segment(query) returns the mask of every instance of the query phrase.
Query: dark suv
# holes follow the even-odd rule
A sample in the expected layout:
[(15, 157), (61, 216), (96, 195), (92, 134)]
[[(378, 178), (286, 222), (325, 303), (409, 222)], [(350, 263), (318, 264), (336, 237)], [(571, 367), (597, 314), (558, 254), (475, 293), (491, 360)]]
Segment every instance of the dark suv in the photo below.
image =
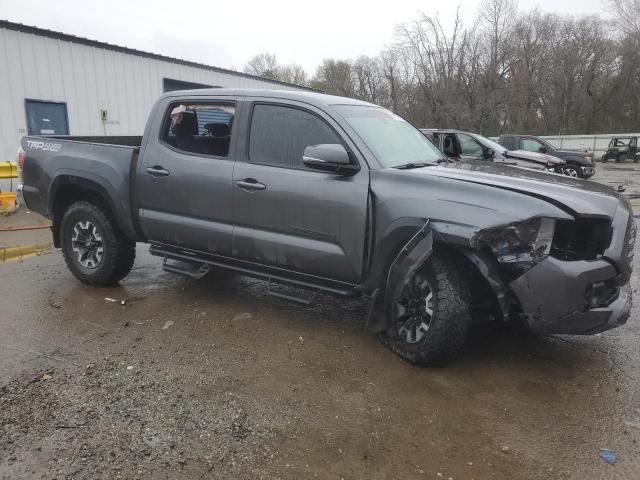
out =
[(595, 163), (593, 159), (593, 152), (582, 150), (559, 149), (548, 142), (541, 138), (530, 135), (510, 135), (500, 135), (498, 142), (506, 148), (512, 150), (518, 149), (531, 152), (537, 152), (547, 154), (562, 159), (567, 163), (562, 167), (563, 174), (578, 178), (589, 178), (595, 174)]

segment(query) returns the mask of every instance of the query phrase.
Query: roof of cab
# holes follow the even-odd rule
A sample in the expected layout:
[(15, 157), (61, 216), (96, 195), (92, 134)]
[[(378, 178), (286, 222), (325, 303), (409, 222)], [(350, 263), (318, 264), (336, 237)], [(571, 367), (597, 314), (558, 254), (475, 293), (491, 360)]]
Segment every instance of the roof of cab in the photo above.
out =
[(379, 107), (374, 104), (350, 98), (306, 91), (286, 90), (256, 89), (214, 88), (208, 88), (204, 89), (187, 90), (167, 92), (162, 97), (196, 97), (200, 96), (207, 97), (239, 96), (275, 99), (298, 100), (313, 105), (323, 106), (334, 105), (358, 105), (362, 106)]

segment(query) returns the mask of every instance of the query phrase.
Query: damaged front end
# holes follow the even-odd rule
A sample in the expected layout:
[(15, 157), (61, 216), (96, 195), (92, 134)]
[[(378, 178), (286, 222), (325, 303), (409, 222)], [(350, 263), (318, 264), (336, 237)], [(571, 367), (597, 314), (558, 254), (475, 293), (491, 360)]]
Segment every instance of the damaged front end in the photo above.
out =
[(518, 315), (524, 319), (531, 330), (542, 333), (588, 334), (606, 330), (624, 324), (629, 316), (631, 297), (629, 285), (635, 239), (635, 225), (626, 206), (622, 205), (613, 220), (593, 218), (581, 218), (573, 220), (558, 220), (551, 218), (534, 218), (512, 224), (480, 230), (471, 240), (472, 251), (466, 254), (478, 266), (496, 294), (504, 317)]

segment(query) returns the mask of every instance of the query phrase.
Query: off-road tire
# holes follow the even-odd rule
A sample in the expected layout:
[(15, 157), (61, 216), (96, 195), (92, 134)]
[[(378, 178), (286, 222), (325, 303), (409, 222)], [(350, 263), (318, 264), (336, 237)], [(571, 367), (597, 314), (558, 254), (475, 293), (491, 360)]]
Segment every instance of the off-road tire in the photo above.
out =
[(600, 162), (603, 163), (607, 163), (609, 159), (607, 155), (605, 154), (601, 157)]
[[(403, 359), (418, 366), (446, 366), (458, 357), (464, 345), (472, 320), (471, 313), (472, 297), (468, 271), (465, 275), (466, 265), (452, 256), (433, 253), (416, 273), (425, 279), (432, 294), (432, 307), (433, 313), (429, 327), (421, 341), (414, 343), (409, 343), (399, 334), (398, 311), (392, 299), (392, 305), (387, 305), (388, 329), (381, 334), (381, 340)], [(397, 290), (399, 286), (389, 286)], [(394, 293), (391, 298), (398, 298)]]
[[(79, 201), (69, 206), (63, 216), (60, 229), (62, 251), (67, 266), (74, 276), (83, 283), (94, 286), (108, 286), (116, 284), (129, 273), (133, 266), (135, 258), (135, 243), (126, 237), (120, 230), (110, 213), (102, 207), (86, 201)], [(73, 251), (72, 241), (74, 229), (78, 222), (89, 222), (96, 227), (100, 234), (104, 251), (100, 263), (94, 268), (87, 268), (80, 263), (77, 253)]]

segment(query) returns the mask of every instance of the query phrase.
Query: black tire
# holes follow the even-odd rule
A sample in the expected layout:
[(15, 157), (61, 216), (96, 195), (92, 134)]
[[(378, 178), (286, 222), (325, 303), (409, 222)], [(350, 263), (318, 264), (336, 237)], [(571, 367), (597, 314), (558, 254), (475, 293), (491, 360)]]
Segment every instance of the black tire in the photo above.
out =
[(573, 178), (584, 178), (584, 175), (579, 165), (571, 163), (567, 164), (562, 167), (562, 172), (564, 175), (569, 176)]
[[(396, 286), (391, 305), (387, 305), (388, 324), (389, 328), (381, 336), (382, 341), (404, 360), (420, 366), (444, 366), (454, 361), (463, 348), (471, 322), (471, 290), (469, 275), (465, 275), (463, 266), (455, 259), (434, 253), (416, 273), (405, 287)], [(406, 327), (417, 317), (406, 314), (408, 308), (400, 305), (416, 286), (425, 299), (418, 295), (418, 304), (424, 302), (428, 310), (428, 294), (422, 289), (424, 282), (432, 294), (431, 308), (432, 312), (428, 327), (423, 333), (423, 337), (418, 339), (417, 330)], [(408, 331), (416, 332), (415, 338), (409, 339)], [(418, 320), (423, 326), (424, 320)]]
[[(108, 286), (116, 284), (131, 271), (135, 258), (135, 243), (124, 236), (111, 216), (109, 212), (94, 204), (86, 201), (79, 201), (68, 207), (63, 216), (60, 226), (62, 250), (66, 264), (75, 277), (83, 283), (94, 286)], [(76, 228), (81, 232), (93, 231), (85, 236), (93, 237), (86, 242), (94, 242), (91, 248), (84, 248), (86, 243), (77, 239), (80, 234), (76, 233)], [(92, 259), (88, 260), (81, 250), (89, 251), (92, 247), (94, 252)], [(94, 253), (102, 247), (102, 254)], [(80, 226), (86, 227), (84, 231)]]
[(608, 158), (606, 154), (604, 154), (601, 158), (601, 163), (606, 163), (608, 162)]

